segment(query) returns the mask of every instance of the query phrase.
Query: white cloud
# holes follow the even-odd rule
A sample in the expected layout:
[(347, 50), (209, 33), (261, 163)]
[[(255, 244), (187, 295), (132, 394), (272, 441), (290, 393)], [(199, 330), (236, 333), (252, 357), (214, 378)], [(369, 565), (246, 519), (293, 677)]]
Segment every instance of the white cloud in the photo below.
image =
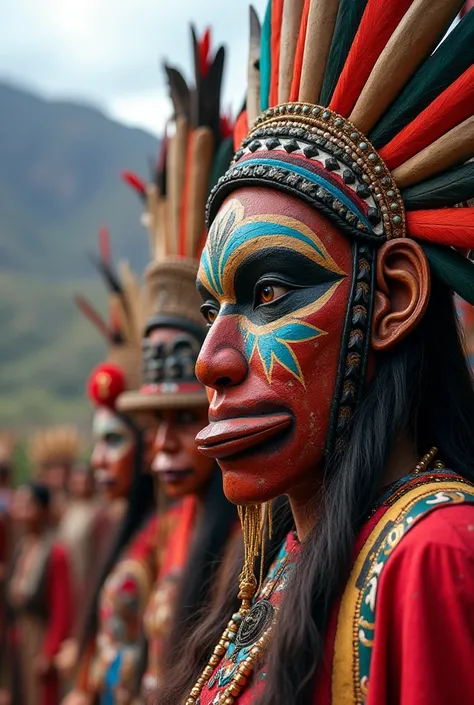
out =
[[(2, 6), (2, 20), (0, 24), (0, 64), (2, 77), (33, 88), (51, 97), (82, 99), (97, 104), (119, 119), (159, 132), (168, 114), (165, 88), (161, 67), (164, 58), (190, 75), (191, 59), (189, 22), (193, 21), (201, 33), (207, 25), (212, 25), (214, 46), (223, 43), (228, 46), (226, 84), (224, 94), (224, 105), (231, 103), (236, 111), (241, 104), (245, 86), (248, 27), (248, 6), (247, 1), (199, 0), (83, 0), (23, 0)], [(266, 0), (256, 0), (254, 4), (262, 16)]]

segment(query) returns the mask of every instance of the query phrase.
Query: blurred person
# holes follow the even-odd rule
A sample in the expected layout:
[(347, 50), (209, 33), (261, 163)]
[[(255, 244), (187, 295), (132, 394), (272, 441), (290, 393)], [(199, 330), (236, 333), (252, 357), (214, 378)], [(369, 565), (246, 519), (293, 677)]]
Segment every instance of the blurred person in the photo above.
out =
[[(0, 433), (0, 598), (3, 594), (3, 585), (6, 572), (6, 566), (11, 544), (10, 537), (9, 514), (12, 495), (13, 455), (15, 447), (15, 437), (13, 433), (8, 431), (4, 431)], [(0, 630), (2, 625), (3, 600), (0, 603)]]
[(154, 428), (152, 472), (159, 488), (173, 504), (160, 519), (160, 543), (161, 561), (156, 581), (144, 616), (144, 628), (148, 643), (147, 663), (142, 681), (142, 696), (146, 703), (154, 703), (156, 690), (180, 653), (184, 638), (194, 629), (201, 612), (213, 599), (211, 588), (229, 559), (236, 538), (238, 523), (235, 507), (224, 498), (221, 475), (216, 463), (199, 453), (194, 437), (207, 423), (208, 400), (205, 390), (195, 377), (195, 363), (206, 334), (206, 327), (200, 313), (200, 301), (195, 285), (199, 255), (205, 230), (205, 203), (209, 184), (221, 174), (229, 164), (233, 147), (230, 124), (220, 113), (220, 96), (225, 53), (222, 47), (212, 54), (209, 29), (200, 42), (192, 31), (192, 48), (196, 58), (194, 86), (188, 87), (182, 75), (174, 67), (165, 66), (174, 108), (174, 136), (164, 142), (155, 175), (155, 184), (145, 186), (135, 174), (125, 173), (126, 180), (142, 195), (148, 193), (146, 218), (152, 244), (151, 261), (145, 275), (146, 294), (149, 306), (143, 341), (143, 383), (139, 391), (126, 392), (118, 398), (117, 407), (129, 415), (149, 413)]
[(70, 566), (67, 552), (62, 545), (55, 540), (52, 530), (51, 503), (51, 493), (48, 486), (33, 480), (15, 490), (11, 506), (11, 516), (20, 536), (14, 551), (6, 588), (6, 599), (8, 626), (6, 646), (8, 653), (11, 698), (14, 705), (58, 705), (60, 696), (58, 675), (54, 661), (62, 642), (70, 635), (73, 604)]
[(73, 426), (62, 425), (64, 426), (55, 426), (37, 431), (30, 439), (29, 448), (29, 456), (33, 466), (34, 476), (48, 487), (51, 495), (51, 513), (52, 519), (56, 525), (60, 522), (67, 506), (68, 492), (67, 486), (69, 473), (79, 458), (82, 447), (82, 441), (78, 432)]
[(110, 542), (111, 536), (116, 529), (117, 522), (123, 515), (124, 502), (120, 504), (121, 512), (111, 512), (96, 494), (93, 468), (88, 464), (76, 464), (70, 471), (67, 484), (68, 496), (67, 508), (58, 527), (58, 535), (67, 547), (70, 554), (74, 582), (75, 598), (74, 621), (71, 639), (64, 643), (56, 660), (56, 665), (64, 679), (69, 677), (77, 660), (77, 639), (83, 625), (85, 605), (90, 601), (91, 595), (104, 553)]
[(100, 231), (101, 255), (98, 265), (110, 288), (111, 321), (108, 325), (81, 296), (76, 299), (80, 309), (104, 335), (109, 347), (108, 359), (93, 371), (88, 382), (88, 394), (95, 407), (92, 426), (93, 446), (91, 463), (100, 497), (108, 504), (125, 503), (125, 511), (111, 546), (106, 556), (86, 610), (82, 631), (78, 647), (79, 656), (73, 689), (63, 702), (68, 705), (90, 705), (97, 702), (106, 705), (130, 703), (137, 686), (137, 671), (140, 652), (139, 640), (143, 613), (155, 575), (157, 552), (156, 545), (157, 523), (152, 480), (149, 473), (144, 472), (149, 463), (146, 451), (146, 437), (140, 424), (117, 410), (116, 398), (127, 389), (135, 389), (139, 383), (141, 346), (141, 303), (136, 282), (129, 270), (122, 268), (120, 280), (111, 266), (108, 233)]
[[(0, 436), (0, 654), (5, 653), (6, 627), (5, 616), (5, 579), (7, 574), (14, 538), (10, 518), (10, 506), (12, 497), (13, 463), (13, 454), (15, 447), (15, 435), (9, 431), (1, 431)], [(5, 665), (2, 659), (0, 663), (0, 676)]]

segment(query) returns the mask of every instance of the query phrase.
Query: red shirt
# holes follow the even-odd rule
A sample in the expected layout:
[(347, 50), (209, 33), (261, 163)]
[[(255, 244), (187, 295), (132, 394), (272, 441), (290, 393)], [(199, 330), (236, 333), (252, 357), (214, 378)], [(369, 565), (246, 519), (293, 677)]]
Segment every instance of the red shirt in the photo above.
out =
[[(438, 507), (425, 516), (404, 536), (386, 564), (378, 583), (376, 628), (370, 670), (370, 682), (366, 705), (472, 705), (474, 701), (474, 504), (452, 504)], [(332, 700), (333, 659), (336, 628), (340, 604), (335, 604), (326, 639), (326, 666), (319, 672), (315, 692), (315, 705), (342, 705)], [(238, 699), (238, 705), (253, 705), (264, 682), (264, 668), (251, 688), (246, 688)], [(355, 556), (369, 534), (388, 508), (385, 504), (365, 525), (357, 541)], [(210, 705), (220, 688), (214, 682), (212, 687), (204, 686), (199, 705)], [(217, 670), (225, 664), (225, 658)]]

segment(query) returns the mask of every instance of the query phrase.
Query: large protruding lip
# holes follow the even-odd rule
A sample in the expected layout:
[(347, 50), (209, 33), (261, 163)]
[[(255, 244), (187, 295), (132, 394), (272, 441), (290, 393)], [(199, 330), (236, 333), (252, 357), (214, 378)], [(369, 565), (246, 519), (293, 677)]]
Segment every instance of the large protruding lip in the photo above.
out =
[(196, 440), (200, 451), (207, 456), (216, 459), (221, 459), (238, 454), (264, 442), (273, 437), (280, 434), (292, 425), (292, 417), (287, 411), (273, 414), (232, 418), (212, 422), (198, 433)]

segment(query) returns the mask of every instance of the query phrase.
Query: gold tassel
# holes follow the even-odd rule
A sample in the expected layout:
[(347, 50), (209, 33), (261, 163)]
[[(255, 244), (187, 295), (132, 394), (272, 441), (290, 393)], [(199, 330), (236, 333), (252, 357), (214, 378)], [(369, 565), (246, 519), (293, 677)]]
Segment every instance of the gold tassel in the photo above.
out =
[(304, 4), (304, 0), (285, 0), (283, 8), (280, 47), (279, 81), (278, 88), (278, 104), (284, 104), (289, 100), (293, 76), (295, 55)]
[(247, 112), (248, 122), (249, 126), (251, 126), (260, 113), (260, 74), (258, 66), (258, 62), (260, 58), (261, 26), (258, 16), (254, 8), (250, 6), (250, 46), (248, 66)]
[(302, 67), (298, 102), (304, 102), (318, 104), (321, 88), (326, 70), (326, 66), (333, 35), (340, 0), (312, 0), (309, 12)]
[(193, 137), (191, 160), (189, 166), (190, 170), (189, 181), (189, 191), (186, 205), (187, 211), (186, 256), (190, 258), (195, 257), (196, 251), (205, 229), (205, 210), (208, 192), (214, 147), (212, 130), (206, 126), (195, 129)]
[(467, 161), (474, 156), (474, 115), (455, 127), (417, 154), (395, 169), (392, 173), (393, 178), (401, 189), (421, 182), (443, 171), (450, 169)]
[[(240, 577), (238, 598), (242, 600), (242, 611), (250, 611), (252, 598), (261, 587), (263, 582), (264, 557), (265, 551), (265, 530), (267, 525), (270, 539), (272, 535), (272, 503), (268, 502), (264, 505), (246, 505), (238, 506), (238, 512), (242, 527), (244, 546), (244, 565)], [(260, 572), (258, 585), (255, 575), (254, 566), (256, 558), (260, 558)]]
[(463, 0), (415, 0), (404, 16), (380, 55), (354, 107), (349, 119), (362, 133), (368, 134), (425, 58), (433, 51), (443, 32), (463, 5)]
[(244, 563), (239, 582), (239, 589), (238, 598), (242, 600), (242, 610), (249, 611), (251, 606), (251, 601), (254, 596), (257, 589), (257, 583), (254, 572), (254, 563), (255, 559), (259, 554), (261, 547), (261, 509), (260, 505), (244, 505), (238, 507), (238, 512), (242, 527), (244, 546)]

